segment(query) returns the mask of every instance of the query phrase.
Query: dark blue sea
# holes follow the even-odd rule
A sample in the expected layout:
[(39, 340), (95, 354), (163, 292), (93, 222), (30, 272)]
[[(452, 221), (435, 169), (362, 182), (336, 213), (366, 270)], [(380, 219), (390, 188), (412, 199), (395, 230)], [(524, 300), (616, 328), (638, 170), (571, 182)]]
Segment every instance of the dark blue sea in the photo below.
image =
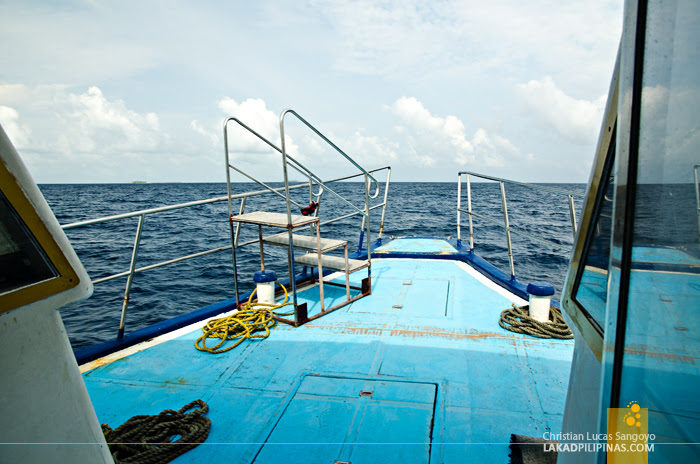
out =
[[(126, 333), (234, 296), (231, 252), (227, 250), (136, 274), (133, 283), (126, 322)], [(171, 183), (167, 184), (46, 184), (39, 187), (62, 225), (84, 220), (227, 195), (224, 183)], [(230, 244), (227, 201), (145, 216), (136, 268)], [(457, 183), (397, 183), (390, 184), (383, 236), (424, 236), (457, 237)], [(92, 280), (128, 270), (138, 222), (136, 217), (65, 231)], [(122, 277), (95, 285), (94, 294), (89, 299), (63, 308), (61, 313), (74, 350), (116, 337), (127, 278)], [(516, 186), (506, 186), (510, 226), (569, 247), (573, 241), (567, 197)], [(551, 282), (560, 294), (568, 266), (569, 252), (513, 234), (515, 273), (519, 281), (543, 280)], [(483, 219), (475, 219), (475, 251), (505, 272), (509, 272), (505, 231)], [(503, 222), (499, 187), (496, 183), (472, 183), (473, 211)], [(361, 220), (356, 216), (321, 227), (323, 236), (350, 240), (351, 250), (357, 250)], [(240, 249), (238, 259), (242, 292), (252, 290), (252, 274), (259, 269), (258, 246), (254, 244)], [(352, 212), (351, 208), (326, 191), (319, 211), (322, 221)], [(261, 210), (284, 212), (284, 203), (276, 197), (266, 195), (247, 199), (246, 212)], [(361, 208), (364, 204), (364, 184), (343, 182), (333, 184), (336, 191)], [(282, 248), (266, 247), (266, 266), (286, 278), (286, 252)], [(546, 184), (550, 187), (580, 194), (585, 193), (585, 184)], [(371, 213), (372, 240), (377, 238), (381, 214), (380, 207)], [(257, 227), (243, 226), (240, 242), (257, 237)], [(308, 188), (296, 190), (295, 197), (300, 204), (309, 204)], [(260, 190), (255, 184), (234, 184), (235, 192)], [(468, 240), (468, 218), (462, 214), (462, 239)], [(579, 215), (583, 200), (576, 199), (576, 210)], [(384, 191), (372, 205), (382, 201)], [(233, 208), (236, 214), (240, 203), (236, 201)], [(463, 190), (463, 204), (466, 209), (466, 194)]]

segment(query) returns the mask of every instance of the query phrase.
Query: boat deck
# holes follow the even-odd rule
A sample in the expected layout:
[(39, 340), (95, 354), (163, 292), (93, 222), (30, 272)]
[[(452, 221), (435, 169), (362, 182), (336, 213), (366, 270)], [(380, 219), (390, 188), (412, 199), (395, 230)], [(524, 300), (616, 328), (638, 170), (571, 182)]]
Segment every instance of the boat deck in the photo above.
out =
[[(256, 462), (352, 463), (507, 462), (511, 433), (541, 437), (547, 431), (560, 432), (573, 350), (573, 340), (542, 340), (505, 331), (498, 326), (500, 312), (519, 300), (460, 261), (421, 259), (374, 259), (372, 263), (372, 294), (299, 328), (279, 324), (263, 341), (247, 341), (230, 352), (214, 355), (198, 351), (193, 346), (202, 330), (192, 331), (90, 370), (83, 375), (100, 422), (115, 427), (137, 414), (156, 414), (165, 409), (177, 409), (197, 398), (209, 403), (212, 426), (206, 443), (174, 460), (179, 463), (200, 462)], [(439, 253), (449, 253), (447, 242), (411, 239), (402, 243), (406, 247), (436, 248)], [(334, 305), (333, 298), (344, 298), (345, 289), (326, 286), (326, 305)], [(318, 289), (313, 287), (298, 294), (311, 305), (318, 304)], [(401, 239), (390, 242), (392, 253), (402, 249)], [(364, 275), (360, 272), (352, 276), (356, 283)]]

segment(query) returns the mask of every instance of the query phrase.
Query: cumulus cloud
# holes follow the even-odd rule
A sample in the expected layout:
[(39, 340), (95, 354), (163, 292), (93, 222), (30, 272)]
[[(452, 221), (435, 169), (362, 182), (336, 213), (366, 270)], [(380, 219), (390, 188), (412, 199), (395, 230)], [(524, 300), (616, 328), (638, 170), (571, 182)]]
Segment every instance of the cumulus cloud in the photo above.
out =
[[(285, 122), (286, 147), (289, 154), (318, 174), (324, 173), (333, 178), (345, 173), (347, 168), (355, 172), (349, 163), (329, 145), (292, 117), (286, 117)], [(349, 135), (324, 131), (323, 123), (311, 122), (346, 154), (364, 167), (371, 168), (390, 163), (398, 158), (399, 144), (379, 136), (365, 134), (363, 129), (356, 130)], [(279, 116), (267, 107), (266, 103), (263, 99), (249, 98), (240, 103), (230, 97), (225, 97), (218, 102), (219, 109), (228, 117), (235, 117), (280, 148)], [(281, 166), (278, 160), (279, 154), (271, 149), (262, 141), (235, 123), (229, 123), (228, 131), (230, 153), (234, 160), (258, 165), (261, 159), (274, 163), (268, 166)], [(191, 126), (194, 131), (210, 137), (211, 132), (194, 121)]]
[(0, 123), (5, 131), (10, 140), (17, 149), (23, 148), (27, 145), (30, 133), (30, 129), (19, 122), (19, 113), (13, 108), (0, 105)]
[(89, 153), (121, 153), (146, 152), (154, 150), (165, 138), (160, 131), (159, 119), (155, 113), (147, 113), (141, 114), (127, 108), (124, 102), (120, 100), (109, 101), (99, 88), (93, 86), (88, 89), (86, 93), (67, 95), (67, 105), (72, 109), (63, 119), (65, 126), (70, 126), (70, 131), (59, 135), (60, 145), (66, 152)]
[[(15, 109), (5, 106), (2, 112), (3, 125), (15, 134), (16, 143), (35, 151), (52, 152), (65, 155), (74, 155), (87, 154), (92, 155), (143, 152), (151, 151), (161, 144), (165, 138), (160, 129), (159, 119), (155, 113), (139, 113), (129, 109), (122, 100), (108, 100), (98, 87), (90, 87), (86, 92), (78, 94), (69, 92), (62, 86), (48, 86), (33, 88), (21, 85), (0, 85), (0, 96), (5, 100), (14, 101), (18, 107), (24, 108), (25, 122), (19, 123), (20, 113)], [(31, 132), (30, 127), (34, 127), (35, 131)]]
[(401, 124), (397, 127), (397, 131), (404, 137), (407, 148), (417, 164), (423, 166), (432, 166), (440, 162), (451, 162), (459, 166), (463, 166), (473, 163), (494, 167), (503, 165), (506, 158), (511, 158), (520, 154), (520, 150), (504, 137), (491, 135), (483, 128), (477, 129), (474, 135), (470, 138), (462, 121), (455, 116), (450, 115), (443, 117), (434, 115), (419, 101), (413, 97), (401, 97), (387, 108), (398, 118)]
[[(240, 103), (228, 96), (221, 99), (217, 105), (222, 114), (226, 117), (235, 117), (251, 129), (259, 134), (272, 144), (281, 149), (281, 143), (279, 125), (279, 116), (273, 111), (268, 108), (264, 100), (257, 98), (248, 98)], [(257, 163), (263, 158), (269, 161), (273, 161), (279, 157), (279, 153), (249, 131), (234, 122), (227, 125), (229, 152), (231, 157), (246, 162), (253, 162)], [(304, 145), (304, 149), (300, 149), (293, 137), (285, 133), (285, 147), (287, 154), (301, 161), (305, 160), (305, 153), (314, 148), (312, 144), (308, 143)], [(224, 143), (217, 138), (215, 144), (218, 148)], [(204, 132), (200, 128), (197, 132)], [(255, 155), (252, 159), (251, 154)]]
[(587, 144), (595, 143), (597, 137), (606, 103), (606, 96), (604, 95), (594, 100), (576, 99), (568, 95), (558, 88), (551, 77), (547, 76), (542, 80), (532, 80), (525, 84), (516, 85), (516, 94), (521, 101), (538, 119), (551, 127), (561, 136), (575, 143)]
[[(13, 106), (0, 106), (0, 121), (25, 161), (37, 173), (69, 177), (73, 182), (78, 171), (91, 176), (105, 176), (104, 180), (111, 179), (119, 172), (118, 167), (125, 172), (132, 170), (137, 176), (151, 156), (162, 156), (174, 147), (168, 134), (161, 128), (160, 119), (154, 112), (138, 112), (130, 109), (123, 100), (107, 98), (97, 86), (90, 87), (83, 92), (71, 92), (64, 86), (41, 86), (33, 87), (15, 84), (0, 85), (0, 104), (11, 102)], [(122, 161), (129, 157), (129, 166)], [(170, 160), (176, 162), (174, 155)]]
[(381, 164), (389, 164), (398, 159), (399, 144), (377, 136), (371, 136), (365, 135), (360, 131), (356, 131), (353, 135), (342, 140), (342, 149), (360, 164), (372, 168), (377, 167)]
[[(218, 102), (219, 109), (228, 116), (235, 117), (271, 142), (279, 147), (280, 143), (278, 116), (272, 111), (268, 109), (266, 103), (261, 99), (249, 98), (240, 103), (229, 97), (225, 97)], [(269, 152), (269, 147), (248, 131), (238, 128), (239, 126), (232, 124), (229, 130), (229, 146), (237, 150), (249, 152)]]

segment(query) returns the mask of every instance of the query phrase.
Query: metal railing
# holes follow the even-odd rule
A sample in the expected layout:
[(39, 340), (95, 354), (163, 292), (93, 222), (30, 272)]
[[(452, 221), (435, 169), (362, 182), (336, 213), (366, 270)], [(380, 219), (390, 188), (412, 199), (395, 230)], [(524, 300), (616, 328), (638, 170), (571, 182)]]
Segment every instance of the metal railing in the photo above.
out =
[[(461, 243), (461, 212), (469, 215), (469, 242), (470, 250), (474, 250), (474, 238), (473, 215), (505, 229), (511, 279), (515, 277), (511, 232), (524, 236), (536, 241), (569, 251), (573, 248), (571, 248), (511, 227), (509, 219), (507, 202), (505, 190), (505, 183), (535, 190), (545, 191), (559, 195), (566, 196), (568, 200), (569, 211), (574, 241), (577, 233), (577, 225), (574, 198), (585, 198), (583, 195), (542, 186), (518, 182), (468, 171), (458, 172), (457, 213), (457, 240)], [(503, 223), (473, 211), (472, 206), (471, 176), (499, 183), (503, 215)], [(467, 210), (462, 209), (462, 176), (466, 176), (467, 192)]]
[[(285, 109), (280, 115), (279, 121), (284, 180), (286, 190), (288, 223), (291, 225), (291, 214), (287, 167), (286, 140), (284, 128), (284, 122), (286, 115), (291, 114), (317, 135), (354, 166), (364, 175), (365, 189), (365, 199), (364, 212), (346, 200), (330, 189), (329, 190), (357, 211), (363, 215), (362, 230), (367, 241), (367, 260), (370, 264), (367, 268), (368, 272), (368, 277), (371, 277), (371, 241), (370, 214), (370, 198), (377, 198), (380, 190), (378, 181), (367, 171), (358, 164), (322, 133), (292, 109)], [(292, 229), (288, 228), (288, 234), (289, 238), (288, 255), (290, 274), (293, 274), (294, 264), (294, 249), (293, 244)], [(294, 303), (295, 309), (297, 305), (296, 282), (291, 279)], [(376, 188), (374, 194), (370, 194), (370, 178)], [(317, 182), (324, 186), (320, 179), (316, 178)]]
[[(124, 337), (128, 308), (133, 280), (136, 274), (188, 260), (231, 249), (231, 245), (216, 247), (141, 267), (137, 267), (138, 255), (144, 222), (147, 216), (183, 209), (226, 201), (241, 200), (241, 210), (245, 208), (245, 203), (248, 198), (264, 195), (282, 195), (283, 187), (273, 188), (269, 187), (265, 190), (260, 190), (225, 196), (148, 209), (66, 224), (61, 226), (63, 230), (75, 229), (115, 221), (138, 217), (136, 232), (129, 265), (127, 270), (92, 280), (94, 285), (123, 277), (127, 277), (122, 304), (120, 320), (117, 336), (118, 340)], [(323, 225), (358, 215), (360, 213), (355, 212), (320, 223)], [(369, 171), (376, 172), (386, 169), (387, 173), (386, 190), (387, 192), (390, 179), (390, 167), (386, 166)], [(361, 174), (335, 178), (325, 181), (326, 184), (361, 176)], [(256, 243), (260, 240), (254, 239), (238, 244), (238, 234), (235, 242), (240, 247)], [(372, 206), (371, 209), (383, 207), (383, 218), (387, 199), (385, 195), (383, 203)], [(290, 190), (305, 188), (307, 183), (289, 186)]]
[[(316, 128), (292, 109), (286, 109), (280, 115), (279, 122), (281, 147), (278, 147), (241, 121), (235, 117), (227, 118), (223, 123), (227, 184), (230, 197), (230, 168), (234, 170), (269, 190), (274, 190), (231, 164), (228, 139), (228, 124), (234, 122), (252, 134), (268, 146), (282, 155), (282, 160), (284, 187), (289, 238), (287, 247), (288, 251), (288, 264), (292, 294), (295, 308), (297, 304), (296, 282), (293, 277), (294, 263), (294, 247), (293, 242), (291, 205), (302, 206), (290, 197), (288, 171), (288, 165), (309, 179), (309, 203), (314, 202), (314, 196), (320, 205), (323, 192), (327, 190), (355, 211), (332, 221), (336, 221), (359, 214), (363, 217), (361, 228), (361, 240), (366, 238), (367, 244), (367, 259), (371, 264), (371, 242), (370, 211), (383, 206), (379, 238), (383, 229), (390, 176), (390, 167), (384, 167), (368, 171), (363, 168)], [(324, 182), (310, 170), (287, 153), (284, 125), (285, 118), (288, 114), (292, 115), (318, 136), (361, 172), (342, 178), (349, 179), (354, 177), (363, 176), (365, 185), (365, 200), (363, 208), (359, 208), (337, 192), (328, 185), (331, 181)], [(235, 230), (231, 221), (231, 229), (232, 257), (234, 273), (234, 287), (238, 305), (238, 284), (236, 260), (236, 251), (241, 223), (236, 224)], [(370, 207), (370, 199), (376, 199), (380, 192), (379, 181), (371, 174), (383, 169), (387, 169), (387, 179), (383, 203)], [(245, 213), (245, 201), (241, 201), (238, 215)], [(233, 204), (229, 199), (229, 216), (233, 218)], [(318, 192), (313, 191), (314, 183), (320, 187)], [(370, 193), (371, 183), (374, 183), (374, 192)], [(330, 222), (319, 223), (319, 227)], [(314, 215), (319, 214), (316, 208)], [(370, 266), (367, 273), (371, 273)]]

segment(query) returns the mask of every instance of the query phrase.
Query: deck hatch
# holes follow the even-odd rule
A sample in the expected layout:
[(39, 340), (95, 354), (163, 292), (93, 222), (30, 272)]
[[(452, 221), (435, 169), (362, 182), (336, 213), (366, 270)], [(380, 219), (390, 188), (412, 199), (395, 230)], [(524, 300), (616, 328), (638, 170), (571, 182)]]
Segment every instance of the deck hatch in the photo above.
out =
[(437, 388), (436, 384), (395, 380), (315, 376), (306, 376), (284, 410), (255, 459), (255, 464), (276, 463), (281, 461), (325, 464), (337, 462), (350, 462), (357, 464), (373, 462), (394, 463), (430, 463), (430, 446)]
[(349, 311), (359, 313), (380, 313), (389, 315), (434, 318), (442, 318), (451, 316), (449, 309), (449, 295), (453, 284), (452, 279), (441, 279), (413, 278), (409, 280), (386, 277), (379, 277), (376, 281), (372, 291), (374, 304), (353, 306)]

